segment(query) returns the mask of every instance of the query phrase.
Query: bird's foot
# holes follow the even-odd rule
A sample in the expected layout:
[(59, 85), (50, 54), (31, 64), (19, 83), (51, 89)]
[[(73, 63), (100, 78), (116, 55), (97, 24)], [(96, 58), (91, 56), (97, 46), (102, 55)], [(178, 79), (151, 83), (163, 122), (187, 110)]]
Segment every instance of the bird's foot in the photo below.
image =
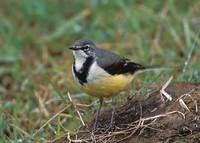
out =
[(92, 130), (93, 133), (97, 131), (98, 126), (99, 114), (97, 114), (95, 118), (95, 119)]
[(115, 116), (114, 118), (115, 113), (115, 109), (113, 109), (112, 112), (110, 123), (106, 131), (110, 132), (108, 131), (114, 131), (115, 129)]

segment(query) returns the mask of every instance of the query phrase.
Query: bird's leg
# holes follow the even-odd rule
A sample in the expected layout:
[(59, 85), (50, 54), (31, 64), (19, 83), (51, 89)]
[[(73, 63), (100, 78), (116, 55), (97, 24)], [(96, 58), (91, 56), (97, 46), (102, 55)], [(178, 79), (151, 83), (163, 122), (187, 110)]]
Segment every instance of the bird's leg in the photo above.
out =
[(99, 116), (100, 112), (103, 102), (103, 98), (99, 98), (99, 104), (100, 102), (99, 107), (96, 114), (95, 121), (93, 125), (93, 131), (95, 131), (95, 129), (96, 129)]
[(116, 98), (114, 97), (112, 97), (112, 111), (110, 124), (108, 130), (112, 129), (114, 124), (115, 124), (115, 116), (114, 118), (115, 112), (116, 102)]

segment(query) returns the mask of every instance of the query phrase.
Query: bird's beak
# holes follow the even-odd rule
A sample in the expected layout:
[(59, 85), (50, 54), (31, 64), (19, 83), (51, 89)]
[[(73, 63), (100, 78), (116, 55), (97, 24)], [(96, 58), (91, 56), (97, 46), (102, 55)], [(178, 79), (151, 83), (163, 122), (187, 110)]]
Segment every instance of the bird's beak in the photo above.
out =
[(72, 50), (76, 50), (77, 48), (74, 46), (72, 46), (68, 49)]
[(72, 46), (68, 49), (73, 50), (81, 50), (83, 48), (80, 46)]

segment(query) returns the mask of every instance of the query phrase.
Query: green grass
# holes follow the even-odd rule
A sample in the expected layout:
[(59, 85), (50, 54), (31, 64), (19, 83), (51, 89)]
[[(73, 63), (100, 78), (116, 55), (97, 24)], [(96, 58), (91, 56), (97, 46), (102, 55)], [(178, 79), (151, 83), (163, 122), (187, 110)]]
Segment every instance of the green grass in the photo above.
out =
[[(182, 1), (175, 0), (163, 1), (156, 1), (148, 0), (144, 1), (134, 0), (136, 1), (129, 0), (125, 1), (119, 0), (112, 1), (104, 0), (91, 0), (86, 2), (79, 0), (62, 0), (58, 1), (50, 0), (1, 0), (0, 5), (0, 142), (44, 142), (61, 136), (68, 131), (72, 132), (76, 130), (81, 123), (73, 107), (68, 100), (66, 92), (70, 92), (75, 103), (90, 104), (97, 99), (84, 95), (74, 83), (72, 79), (71, 70), (72, 56), (68, 48), (76, 39), (85, 38), (93, 40), (101, 47), (110, 50), (144, 65), (160, 64), (175, 67), (183, 66), (193, 46), (194, 48), (186, 72), (177, 74), (175, 81), (200, 82), (200, 52), (199, 25), (200, 13), (199, 9), (200, 3), (198, 0)], [(129, 92), (136, 93), (138, 89), (142, 89), (140, 94), (145, 94), (150, 86), (157, 85), (161, 86), (174, 72), (166, 71), (161, 73), (148, 73), (140, 75), (136, 78), (130, 88)], [(85, 107), (80, 109), (83, 114), (84, 120), (88, 120), (92, 116), (96, 107), (89, 108)], [(36, 131), (54, 115), (68, 105), (69, 107), (50, 122), (37, 134), (33, 136)], [(126, 91), (123, 96), (119, 96), (119, 101), (123, 101), (129, 96)], [(109, 107), (109, 104), (103, 107)]]

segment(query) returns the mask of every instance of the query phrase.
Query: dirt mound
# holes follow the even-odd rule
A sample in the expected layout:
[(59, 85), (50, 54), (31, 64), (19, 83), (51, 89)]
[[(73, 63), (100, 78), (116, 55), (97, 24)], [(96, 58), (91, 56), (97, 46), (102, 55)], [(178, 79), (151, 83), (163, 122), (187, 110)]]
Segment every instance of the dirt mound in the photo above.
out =
[(137, 97), (128, 101), (125, 105), (117, 108), (114, 116), (115, 120), (113, 128), (109, 128), (111, 116), (111, 109), (103, 111), (100, 115), (99, 120), (97, 124), (97, 130), (94, 132), (92, 132), (92, 128), (94, 123), (94, 119), (89, 122), (85, 127), (81, 127), (77, 133), (78, 134), (72, 135), (68, 134), (64, 137), (60, 139), (55, 141), (55, 143), (72, 142), (95, 142), (99, 143), (103, 142), (110, 143), (123, 142), (131, 143), (135, 142), (139, 143), (158, 142), (177, 142), (196, 143), (200, 142), (200, 84), (184, 83), (177, 83), (169, 86), (165, 91), (172, 96), (172, 101), (164, 101), (159, 89), (149, 94), (144, 97)]

